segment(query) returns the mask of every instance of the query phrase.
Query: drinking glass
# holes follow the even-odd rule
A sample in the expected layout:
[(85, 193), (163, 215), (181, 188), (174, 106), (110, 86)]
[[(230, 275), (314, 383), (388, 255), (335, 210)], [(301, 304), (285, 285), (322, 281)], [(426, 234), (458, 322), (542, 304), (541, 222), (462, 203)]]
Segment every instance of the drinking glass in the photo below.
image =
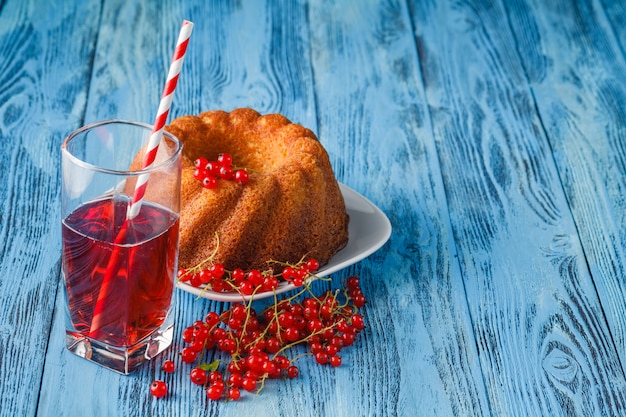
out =
[[(71, 133), (62, 143), (62, 272), (64, 280), (66, 307), (66, 345), (70, 351), (91, 361), (121, 373), (127, 374), (168, 347), (172, 343), (173, 331), (172, 312), (177, 265), (180, 202), (181, 155), (182, 143), (174, 136), (164, 132), (153, 164), (144, 169), (144, 154), (152, 130), (152, 126), (130, 121), (110, 120), (90, 124)], [(142, 199), (132, 198), (140, 177), (149, 179)]]

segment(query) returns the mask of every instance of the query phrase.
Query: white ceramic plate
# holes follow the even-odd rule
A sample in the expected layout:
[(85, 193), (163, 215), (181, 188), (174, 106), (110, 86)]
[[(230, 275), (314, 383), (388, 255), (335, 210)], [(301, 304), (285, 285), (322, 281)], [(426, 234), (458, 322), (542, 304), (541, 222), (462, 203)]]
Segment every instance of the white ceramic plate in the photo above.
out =
[[(324, 277), (356, 263), (370, 255), (384, 245), (391, 235), (391, 225), (389, 220), (383, 212), (366, 198), (343, 184), (339, 184), (345, 201), (347, 211), (350, 217), (349, 226), (349, 239), (347, 245), (331, 259), (329, 263), (320, 268), (315, 274), (318, 277)], [(223, 293), (194, 287), (186, 283), (178, 281), (177, 286), (181, 289), (204, 298), (220, 301), (233, 302), (248, 300), (250, 296), (243, 296), (235, 292)], [(275, 293), (278, 294), (297, 289), (293, 284), (282, 281)], [(254, 299), (260, 299), (272, 296), (273, 291), (254, 294)]]

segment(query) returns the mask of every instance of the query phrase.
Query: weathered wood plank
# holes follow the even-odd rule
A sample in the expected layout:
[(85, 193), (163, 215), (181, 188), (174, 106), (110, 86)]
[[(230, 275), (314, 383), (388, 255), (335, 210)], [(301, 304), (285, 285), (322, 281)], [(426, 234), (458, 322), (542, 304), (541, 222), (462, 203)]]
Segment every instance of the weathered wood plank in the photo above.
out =
[[(158, 101), (177, 35), (177, 25), (185, 18), (195, 22), (192, 41), (196, 49), (189, 52), (185, 59), (184, 71), (176, 91), (169, 119), (185, 114), (193, 114), (212, 109), (230, 110), (237, 107), (252, 107), (262, 113), (280, 112), (296, 122), (315, 128), (314, 100), (310, 65), (308, 59), (305, 5), (298, 2), (288, 2), (281, 6), (268, 2), (255, 2), (244, 5), (234, 1), (195, 2), (182, 6), (176, 1), (156, 3), (107, 1), (100, 36), (109, 44), (98, 49), (94, 64), (94, 78), (87, 111), (88, 121), (114, 117), (132, 117), (152, 124), (156, 110), (152, 108)], [(156, 33), (154, 27), (163, 28)]]
[[(542, 7), (542, 13), (533, 12), (536, 1), (527, 3), (509, 2), (511, 26), (515, 29), (518, 50), (533, 91), (533, 95), (554, 154), (556, 162), (594, 280), (622, 364), (626, 364), (626, 282), (624, 278), (626, 274), (626, 203), (623, 196), (626, 190), (624, 135), (626, 120), (624, 109), (626, 64), (622, 49), (613, 34), (613, 29), (626, 33), (617, 20), (612, 28), (605, 16), (605, 12), (598, 2), (580, 0), (573, 5), (554, 2)], [(607, 9), (609, 16), (618, 16), (624, 13), (624, 6), (616, 2)], [(527, 48), (531, 43), (537, 47)]]
[[(214, 108), (230, 109), (242, 106), (254, 107), (263, 112), (281, 112), (296, 121), (315, 128), (314, 96), (307, 49), (306, 10), (303, 4), (294, 2), (285, 7), (259, 2), (244, 5), (240, 2), (199, 2), (183, 6), (174, 1), (163, 4), (106, 1), (104, 7), (86, 116), (87, 122), (115, 116), (150, 122), (156, 109), (180, 22), (184, 18), (194, 21), (195, 25), (172, 108), (172, 115), (191, 114)], [(66, 352), (63, 342), (63, 319), (57, 315), (53, 326), (47, 360), (51, 364), (45, 372), (39, 411), (41, 415), (60, 416), (73, 415), (77, 407), (91, 415), (268, 415), (317, 415), (322, 404), (314, 401), (319, 398), (327, 402), (328, 390), (320, 397), (319, 382), (311, 373), (316, 372), (324, 385), (333, 377), (332, 368), (302, 367), (302, 375), (296, 380), (267, 385), (262, 395), (249, 400), (226, 404), (208, 401), (202, 390), (191, 384), (174, 347), (165, 357), (173, 358), (181, 371), (166, 376), (159, 368), (161, 361), (157, 359), (129, 377), (123, 377), (89, 363)], [(212, 310), (220, 311), (225, 307), (219, 303), (199, 300), (190, 294), (178, 292), (175, 316), (178, 331)], [(169, 400), (156, 400), (148, 394), (149, 383), (156, 377), (166, 378), (172, 393)], [(344, 376), (336, 383), (347, 386), (353, 376), (347, 369), (336, 373)], [(57, 311), (62, 311), (62, 302), (57, 302)], [(153, 27), (164, 28), (154, 34)], [(285, 397), (294, 399), (286, 403)]]
[[(617, 415), (624, 406), (624, 376), (585, 259), (541, 122), (536, 113), (532, 95), (505, 11), (499, 2), (464, 3), (453, 1), (410, 1), (426, 89), (454, 232), (491, 408), (495, 415)], [(534, 16), (545, 12), (541, 1), (528, 8)]]
[[(117, 1), (56, 5), (0, 0), (0, 140), (6, 145), (0, 155), (0, 205), (0, 415), (75, 415), (76, 410), (92, 415), (615, 415), (625, 407), (624, 355), (623, 198), (624, 187), (622, 86), (626, 30), (622, 26), (625, 5), (598, 0), (546, 3), (534, 0), (506, 2), (412, 1), (412, 22), (402, 1), (245, 2)], [(254, 107), (263, 112), (280, 112), (316, 131), (329, 151), (339, 179), (373, 199), (390, 217), (397, 230), (382, 251), (316, 288), (336, 287), (349, 273), (361, 274), (368, 298), (367, 329), (355, 347), (344, 353), (344, 366), (334, 370), (303, 361), (301, 378), (269, 385), (255, 399), (228, 404), (209, 402), (183, 371), (167, 377), (173, 393), (168, 401), (155, 400), (146, 393), (151, 379), (164, 376), (157, 360), (130, 377), (119, 376), (67, 353), (64, 346), (62, 290), (58, 283), (60, 235), (58, 226), (59, 144), (64, 135), (85, 121), (121, 116), (151, 123), (181, 19), (194, 20), (196, 27), (172, 110), (173, 117), (214, 108)], [(179, 292), (175, 315), (179, 329), (222, 305)]]
[(86, 13), (98, 16), (99, 3), (87, 1), (81, 3), (79, 14), (77, 2), (58, 9), (51, 4), (29, 1), (9, 1), (0, 3), (0, 141), (3, 149), (0, 156), (0, 283), (0, 416), (31, 416), (35, 414), (58, 281), (60, 241), (59, 194), (60, 145), (64, 134), (80, 126), (83, 116), (91, 58), (95, 42), (95, 27), (78, 20), (77, 16)]
[[(352, 405), (354, 415), (425, 415), (490, 415), (464, 292), (448, 217), (445, 195), (423, 89), (408, 11), (403, 1), (316, 1), (309, 6), (313, 61), (321, 138), (327, 145), (340, 179), (371, 198), (388, 214), (395, 229), (389, 244), (371, 260), (358, 268), (370, 299), (367, 315), (371, 329), (364, 349), (359, 351), (358, 375), (353, 382), (370, 399)], [(383, 364), (398, 364), (390, 368)]]

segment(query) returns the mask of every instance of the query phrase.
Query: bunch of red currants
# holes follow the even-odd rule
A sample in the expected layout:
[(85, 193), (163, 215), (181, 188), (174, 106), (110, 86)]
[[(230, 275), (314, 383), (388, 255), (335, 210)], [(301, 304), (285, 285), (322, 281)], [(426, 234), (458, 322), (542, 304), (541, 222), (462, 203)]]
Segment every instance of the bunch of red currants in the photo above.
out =
[[(346, 282), (343, 290), (327, 291), (319, 296), (313, 294), (308, 282), (296, 294), (284, 299), (278, 299), (276, 295), (272, 304), (257, 312), (252, 306), (252, 299), (244, 303), (233, 303), (223, 313), (209, 312), (203, 320), (198, 320), (183, 330), (182, 337), (185, 345), (180, 352), (182, 362), (190, 367), (189, 375), (192, 382), (204, 388), (207, 398), (214, 400), (238, 400), (243, 392), (260, 392), (266, 381), (282, 378), (296, 379), (300, 371), (295, 361), (303, 357), (312, 356), (317, 363), (323, 365), (339, 366), (343, 363), (340, 353), (342, 349), (353, 344), (366, 325), (360, 309), (366, 304), (358, 276), (351, 276)], [(150, 387), (151, 394), (158, 398), (167, 395), (167, 384), (161, 380), (155, 380)], [(161, 369), (168, 374), (174, 372), (174, 362), (166, 359)], [(307, 346), (304, 352), (290, 359), (291, 352), (301, 345)], [(213, 357), (218, 352), (222, 358), (207, 363), (207, 358)]]

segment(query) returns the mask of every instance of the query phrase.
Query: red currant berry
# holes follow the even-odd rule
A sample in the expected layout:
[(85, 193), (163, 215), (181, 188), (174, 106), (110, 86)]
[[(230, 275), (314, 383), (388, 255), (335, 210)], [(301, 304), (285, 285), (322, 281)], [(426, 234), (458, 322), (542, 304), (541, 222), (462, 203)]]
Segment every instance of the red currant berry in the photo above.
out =
[(255, 287), (252, 283), (251, 281), (245, 280), (239, 284), (239, 291), (244, 295), (251, 295), (254, 293)]
[(323, 352), (323, 346), (321, 343), (315, 342), (310, 342), (309, 345), (309, 350), (312, 354), (316, 355), (318, 353)]
[(366, 303), (366, 299), (364, 295), (361, 293), (360, 293), (353, 296), (353, 302), (355, 307), (360, 308), (364, 307)]
[(249, 175), (247, 171), (245, 170), (236, 170), (234, 173), (234, 180), (238, 182), (243, 185), (247, 183), (249, 179)]
[(294, 315), (294, 322), (293, 327), (299, 330), (304, 330), (307, 324), (307, 320), (301, 315)]
[(217, 341), (225, 339), (228, 335), (227, 331), (224, 329), (220, 327), (216, 328), (215, 328), (213, 332), (213, 338)]
[(266, 362), (266, 358), (262, 355), (260, 354), (257, 354), (249, 356), (248, 361), (247, 360), (249, 369), (255, 372), (261, 372), (263, 368), (264, 363)]
[(249, 271), (247, 275), (247, 279), (251, 282), (254, 287), (256, 287), (262, 284), (264, 278), (262, 274), (259, 270), (254, 269), (250, 271)]
[(237, 361), (233, 360), (233, 361), (228, 363), (227, 368), (230, 373), (241, 373), (246, 371), (247, 369), (247, 361), (242, 359)]
[(334, 336), (329, 340), (329, 344), (330, 344), (337, 347), (338, 350), (342, 350), (340, 349), (343, 348), (343, 341), (341, 337), (339, 336)]
[(356, 336), (354, 333), (344, 333), (341, 335), (342, 343), (343, 341), (343, 346), (350, 346), (355, 342)]
[(269, 291), (273, 291), (277, 289), (279, 285), (279, 279), (274, 276), (271, 276), (271, 275), (264, 278), (262, 286), (263, 290), (269, 292)]
[(205, 322), (211, 327), (213, 327), (219, 323), (220, 321), (219, 315), (215, 312), (209, 312), (206, 316), (205, 318)]
[(332, 316), (334, 312), (334, 308), (332, 304), (324, 303), (320, 308), (320, 315), (325, 319), (330, 319)]
[(202, 181), (203, 187), (209, 189), (213, 189), (217, 187), (217, 178), (213, 176), (207, 176), (202, 179)]
[(221, 339), (218, 343), (218, 349), (225, 352), (230, 353), (232, 354), (236, 352), (237, 348), (237, 344), (235, 340), (234, 339), (230, 337), (225, 337), (227, 338)]
[(189, 280), (190, 279), (190, 275), (186, 269), (180, 269), (177, 274), (177, 277), (180, 281), (185, 282)]
[(247, 391), (251, 392), (255, 390), (257, 385), (257, 381), (256, 378), (249, 377), (245, 377), (242, 382), (242, 388)]
[(165, 396), (167, 393), (167, 386), (165, 382), (160, 380), (156, 380), (151, 383), (150, 388), (150, 392), (153, 396), (157, 398), (161, 398)]
[(195, 179), (201, 181), (208, 176), (208, 172), (204, 169), (199, 168), (194, 170), (194, 174), (193, 175)]
[(208, 162), (209, 161), (205, 158), (202, 157), (195, 159), (194, 164), (195, 168), (205, 168), (205, 167)]
[(206, 164), (205, 169), (208, 174), (215, 177), (219, 176), (219, 174), (220, 166), (218, 162), (214, 161), (210, 161)]
[(342, 362), (342, 360), (340, 356), (336, 355), (333, 355), (329, 357), (329, 362), (331, 366), (336, 367), (340, 366)]
[(351, 322), (353, 327), (358, 331), (363, 330), (365, 326), (364, 321), (362, 316), (358, 314), (354, 314), (351, 318)]
[(220, 399), (223, 393), (224, 389), (224, 387), (219, 385), (213, 384), (207, 388), (206, 393), (207, 398), (211, 400), (216, 401)]
[(302, 304), (304, 308), (318, 308), (320, 303), (319, 300), (318, 300), (314, 298), (308, 297), (303, 300)]
[(218, 263), (219, 264), (215, 264), (208, 268), (213, 278), (220, 279), (224, 276), (225, 272), (225, 269), (223, 265)]
[(230, 387), (228, 391), (228, 399), (235, 401), (239, 400), (240, 398), (241, 393), (239, 388), (237, 387)]
[(220, 169), (219, 173), (219, 177), (225, 180), (231, 180), (233, 177), (233, 171), (231, 167), (229, 166), (222, 166)]
[(297, 366), (293, 365), (287, 369), (287, 376), (291, 379), (292, 379), (296, 378), (299, 374), (299, 370)]
[(310, 259), (306, 262), (305, 266), (307, 271), (309, 272), (313, 272), (318, 270), (319, 266), (319, 262), (315, 259)]
[(290, 304), (289, 311), (296, 316), (302, 316), (304, 311), (304, 307), (300, 304), (292, 304), (291, 306)]
[(217, 160), (220, 165), (225, 166), (231, 166), (232, 164), (232, 156), (228, 153), (220, 153), (218, 156)]
[(346, 286), (347, 284), (348, 289), (355, 289), (360, 287), (360, 281), (358, 277), (356, 276), (352, 276), (348, 278), (347, 282)]
[(244, 270), (240, 268), (236, 268), (236, 269), (232, 271), (231, 276), (233, 280), (237, 283), (241, 283), (245, 278), (245, 274)]
[[(259, 322), (257, 318), (253, 316), (250, 316), (247, 320), (246, 326), (246, 330), (252, 332), (259, 329)], [(255, 339), (259, 339), (259, 335), (253, 335), (254, 340)], [(261, 339), (257, 342), (259, 343), (264, 341), (265, 340)]]
[[(257, 382), (259, 381), (261, 376), (260, 373), (249, 370), (245, 372), (243, 376), (244, 378), (244, 380), (248, 378), (252, 379)], [(242, 381), (242, 385), (243, 387), (243, 383)]]
[(329, 356), (331, 358), (337, 354), (339, 350), (339, 349), (336, 345), (330, 344), (329, 344), (324, 347), (325, 354), (326, 352)]
[(254, 346), (252, 346), (247, 351), (249, 356), (247, 359), (249, 365), (251, 363), (250, 358), (251, 357), (255, 356), (259, 356), (263, 358), (263, 362), (266, 359), (264, 355), (263, 356), (264, 353), (262, 349), (258, 347)]
[(162, 368), (162, 370), (167, 373), (173, 373), (175, 369), (175, 365), (173, 361), (171, 360), (167, 360), (163, 363)]
[[(265, 362), (264, 361), (263, 367), (262, 369), (264, 373), (269, 375), (271, 378), (271, 376), (276, 374), (279, 369), (273, 361), (269, 360)], [(280, 372), (277, 373), (280, 374)]]
[(233, 387), (240, 387), (242, 386), (243, 378), (242, 374), (238, 372), (234, 372), (229, 375), (228, 380), (228, 384)]
[(322, 365), (327, 363), (328, 361), (328, 355), (324, 352), (323, 351), (315, 354), (315, 359), (317, 363)]
[(276, 337), (272, 336), (267, 339), (266, 344), (266, 351), (271, 354), (276, 353), (282, 348), (280, 340)]
[(309, 270), (308, 270), (306, 266), (296, 269), (296, 277), (293, 278), (299, 278), (303, 281), (306, 279), (309, 274)]
[(191, 328), (193, 329), (194, 335), (194, 336), (198, 336), (206, 327), (203, 321), (199, 320), (197, 320), (192, 324)]
[(325, 340), (329, 340), (333, 337), (335, 336), (335, 330), (332, 328), (327, 328), (321, 333), (321, 337)]
[(188, 327), (184, 329), (181, 336), (182, 336), (183, 341), (187, 342), (185, 343), (189, 343), (193, 342), (194, 338), (193, 332), (194, 334), (194, 332), (192, 327)]
[(213, 279), (211, 282), (211, 288), (212, 288), (214, 292), (223, 292), (228, 290), (231, 288), (229, 284), (225, 281), (221, 279)]
[(212, 384), (221, 381), (223, 381), (223, 376), (221, 372), (217, 371), (211, 371), (209, 375), (209, 380)]
[(306, 308), (305, 306), (303, 313), (303, 317), (307, 319), (308, 320), (312, 320), (318, 317), (319, 315), (319, 310), (317, 306), (312, 307), (308, 306)]
[(181, 360), (185, 363), (192, 363), (197, 359), (198, 353), (198, 352), (188, 347), (181, 349)]
[(202, 284), (206, 284), (209, 283), (212, 277), (210, 272), (209, 271), (209, 270), (204, 269), (198, 273), (199, 278)]
[(262, 315), (266, 322), (268, 323), (274, 320), (275, 315), (275, 310), (272, 308), (265, 310)]
[(283, 312), (278, 315), (278, 322), (281, 327), (286, 328), (291, 327), (294, 323), (294, 315), (291, 313), (287, 312)]
[(274, 358), (273, 361), (278, 368), (281, 369), (285, 369), (289, 367), (290, 365), (290, 360), (285, 357), (286, 356), (279, 355)]
[(291, 267), (287, 266), (289, 267), (285, 267), (282, 271), (282, 277), (287, 281), (292, 281), (293, 279), (296, 275), (297, 274), (295, 269)]
[(348, 331), (352, 331), (351, 325), (344, 319), (346, 318), (342, 318), (337, 321), (335, 325), (335, 329), (339, 332), (344, 333)]
[(205, 344), (206, 340), (202, 340), (198, 339), (193, 341), (189, 344), (188, 348), (192, 350), (198, 354), (199, 355), (205, 348)]
[(193, 369), (192, 369), (190, 374), (190, 378), (193, 383), (197, 385), (204, 385), (207, 381), (207, 375), (206, 371), (200, 368), (195, 368)]
[(199, 273), (193, 273), (190, 278), (189, 280), (189, 284), (194, 287), (198, 287), (203, 284)]
[(290, 342), (295, 342), (299, 340), (300, 338), (300, 332), (297, 328), (293, 327), (289, 327), (285, 329), (284, 333), (284, 337)]
[(244, 321), (240, 319), (236, 318), (232, 317), (234, 318), (229, 319), (228, 323), (228, 327), (233, 330), (242, 330), (244, 323)]
[(243, 304), (238, 303), (231, 305), (231, 311), (232, 317), (237, 319), (244, 320), (246, 319), (248, 314), (246, 308)]
[(307, 330), (311, 333), (317, 333), (321, 332), (324, 327), (324, 326), (321, 320), (317, 318), (314, 318), (307, 322), (306, 327)]

